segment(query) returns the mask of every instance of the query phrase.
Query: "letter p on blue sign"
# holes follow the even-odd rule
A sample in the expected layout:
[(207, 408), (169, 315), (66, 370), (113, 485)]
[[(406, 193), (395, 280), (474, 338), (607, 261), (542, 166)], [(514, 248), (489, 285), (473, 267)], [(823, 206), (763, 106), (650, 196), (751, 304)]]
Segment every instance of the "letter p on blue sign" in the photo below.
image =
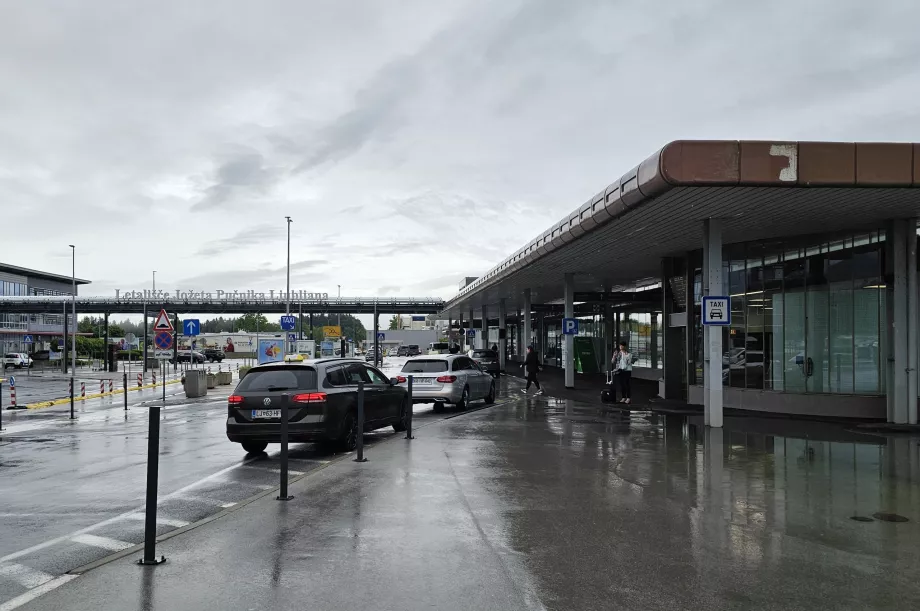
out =
[(563, 334), (568, 335), (576, 335), (578, 331), (578, 320), (574, 318), (563, 318), (562, 322)]

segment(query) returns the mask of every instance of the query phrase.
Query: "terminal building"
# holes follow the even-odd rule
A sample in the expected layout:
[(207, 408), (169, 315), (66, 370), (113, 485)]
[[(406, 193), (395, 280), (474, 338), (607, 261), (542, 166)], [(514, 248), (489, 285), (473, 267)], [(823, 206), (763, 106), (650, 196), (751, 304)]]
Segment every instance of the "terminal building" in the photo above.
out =
[[(60, 313), (31, 314), (11, 313), (0, 311), (0, 353), (16, 352), (30, 353), (37, 350), (49, 350), (51, 339), (63, 338), (65, 331), (65, 314), (63, 306)], [(0, 296), (69, 296), (82, 285), (90, 284), (87, 280), (0, 263)], [(69, 306), (66, 313), (69, 329), (73, 329)]]
[[(660, 397), (704, 406), (705, 422), (721, 427), (723, 408), (830, 417), (878, 419), (896, 423), (917, 423), (918, 385), (918, 218), (920, 214), (920, 145), (908, 143), (771, 142), (755, 141), (675, 141), (656, 152), (575, 209), (479, 278), (466, 278), (441, 315), (467, 328), (486, 328), (484, 344), (498, 343), (502, 359), (521, 359), (527, 345), (532, 343), (546, 365), (564, 368), (567, 388), (585, 383), (587, 373), (606, 371), (615, 343), (625, 341), (638, 358), (633, 375), (657, 381)], [(705, 297), (727, 297), (726, 320), (704, 320)], [(576, 335), (564, 334), (563, 319), (578, 319)]]

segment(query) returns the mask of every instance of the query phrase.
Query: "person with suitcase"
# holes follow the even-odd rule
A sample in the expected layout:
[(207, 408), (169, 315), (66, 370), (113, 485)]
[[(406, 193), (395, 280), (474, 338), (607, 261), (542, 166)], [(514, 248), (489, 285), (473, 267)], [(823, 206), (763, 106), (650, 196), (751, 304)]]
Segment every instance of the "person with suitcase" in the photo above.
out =
[(627, 346), (625, 342), (620, 342), (618, 351), (613, 358), (614, 372), (614, 377), (617, 381), (623, 398), (618, 402), (627, 404), (631, 403), (631, 376), (633, 363), (634, 359), (632, 354), (628, 352)]

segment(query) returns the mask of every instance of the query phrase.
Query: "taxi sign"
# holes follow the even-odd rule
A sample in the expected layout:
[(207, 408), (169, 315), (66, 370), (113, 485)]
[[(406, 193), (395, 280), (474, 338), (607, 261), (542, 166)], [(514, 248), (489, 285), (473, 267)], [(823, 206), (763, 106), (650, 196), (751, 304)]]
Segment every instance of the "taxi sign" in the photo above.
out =
[(284, 362), (301, 362), (305, 360), (303, 356), (304, 355), (296, 354), (285, 355)]
[(731, 321), (730, 297), (726, 296), (704, 296), (702, 299), (702, 321), (703, 325), (710, 325), (723, 326), (730, 325)]

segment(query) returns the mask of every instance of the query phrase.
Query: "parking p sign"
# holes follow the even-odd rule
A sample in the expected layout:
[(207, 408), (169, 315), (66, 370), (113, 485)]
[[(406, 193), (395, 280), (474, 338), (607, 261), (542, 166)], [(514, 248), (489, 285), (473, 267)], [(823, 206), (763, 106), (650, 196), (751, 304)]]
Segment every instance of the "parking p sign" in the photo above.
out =
[(577, 335), (578, 331), (578, 320), (575, 318), (562, 318), (562, 329), (564, 335)]
[(704, 296), (702, 302), (703, 325), (729, 325), (731, 321), (730, 297), (726, 296)]

